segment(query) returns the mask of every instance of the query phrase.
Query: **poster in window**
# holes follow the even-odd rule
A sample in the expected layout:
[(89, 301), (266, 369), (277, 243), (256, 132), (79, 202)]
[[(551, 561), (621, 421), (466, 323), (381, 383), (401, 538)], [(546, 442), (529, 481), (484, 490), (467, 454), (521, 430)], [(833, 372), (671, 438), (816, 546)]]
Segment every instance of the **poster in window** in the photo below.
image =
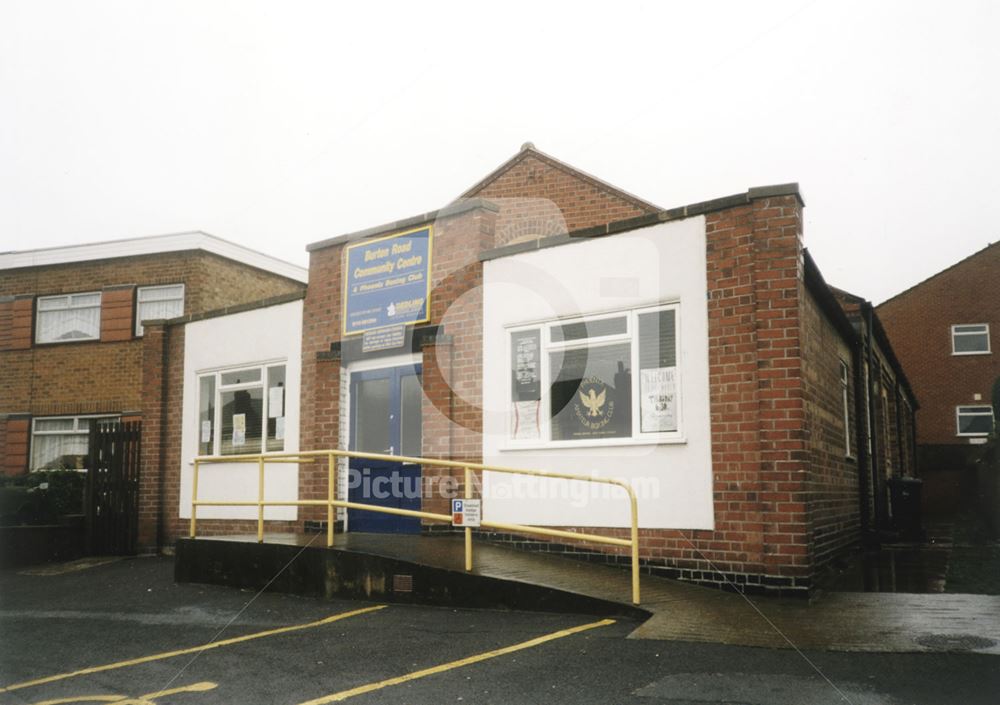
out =
[(268, 405), (268, 416), (271, 418), (276, 418), (284, 416), (283, 410), (284, 392), (284, 388), (279, 386), (269, 388)]
[(201, 443), (210, 443), (212, 439), (212, 422), (209, 420), (205, 420), (201, 422)]
[(551, 365), (555, 376), (551, 389), (552, 440), (583, 440), (627, 437), (631, 435), (631, 372), (626, 366), (630, 359), (630, 345), (626, 343), (568, 350), (552, 353)]
[(242, 413), (233, 415), (233, 423), (232, 446), (243, 446), (246, 442), (246, 414)]
[(531, 330), (513, 333), (511, 337), (512, 351), (512, 372), (513, 398), (514, 402), (540, 400), (540, 330)]
[(640, 383), (641, 387), (640, 404), (641, 432), (646, 433), (677, 431), (676, 376), (676, 367), (641, 369)]
[(283, 440), (285, 437), (285, 417), (281, 416), (276, 419), (275, 426), (275, 440)]
[(539, 416), (540, 412), (540, 401), (514, 401), (513, 406), (513, 415), (511, 427), (511, 434), (512, 440), (540, 440)]

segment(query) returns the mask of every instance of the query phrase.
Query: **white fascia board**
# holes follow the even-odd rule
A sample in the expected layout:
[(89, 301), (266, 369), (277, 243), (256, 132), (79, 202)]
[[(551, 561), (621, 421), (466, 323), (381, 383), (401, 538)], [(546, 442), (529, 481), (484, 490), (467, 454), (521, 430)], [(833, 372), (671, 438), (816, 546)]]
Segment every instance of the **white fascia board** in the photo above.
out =
[(0, 270), (51, 265), (191, 250), (202, 250), (238, 262), (304, 283), (308, 281), (307, 269), (199, 231), (189, 232), (30, 250), (0, 253)]

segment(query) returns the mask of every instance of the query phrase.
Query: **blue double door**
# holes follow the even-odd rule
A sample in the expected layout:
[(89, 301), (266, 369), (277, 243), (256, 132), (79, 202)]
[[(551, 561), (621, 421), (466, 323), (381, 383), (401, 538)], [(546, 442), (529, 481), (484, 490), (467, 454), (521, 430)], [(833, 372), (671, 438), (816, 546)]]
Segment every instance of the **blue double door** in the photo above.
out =
[[(351, 373), (350, 381), (350, 450), (371, 453), (417, 457), (421, 455), (422, 435), (421, 406), (421, 364)], [(418, 464), (351, 458), (348, 491), (349, 501), (387, 507), (421, 510), (421, 468)], [(377, 533), (420, 533), (420, 519), (377, 512), (348, 509), (348, 531)]]

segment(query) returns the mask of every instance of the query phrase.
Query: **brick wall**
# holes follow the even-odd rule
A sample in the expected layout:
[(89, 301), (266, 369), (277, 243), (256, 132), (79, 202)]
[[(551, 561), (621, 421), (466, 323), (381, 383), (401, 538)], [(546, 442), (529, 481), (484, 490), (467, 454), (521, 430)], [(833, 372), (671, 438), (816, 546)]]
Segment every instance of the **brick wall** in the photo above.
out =
[[(853, 381), (853, 352), (823, 313), (811, 293), (804, 291), (801, 297), (803, 332), (802, 368), (805, 385), (805, 427), (808, 457), (808, 490), (809, 520), (814, 564), (816, 571), (835, 556), (857, 544), (860, 538), (860, 513), (855, 406), (855, 393)], [(848, 425), (845, 429), (843, 394), (840, 371), (841, 361), (848, 366)], [(849, 437), (851, 450), (848, 454), (846, 442)]]
[(715, 535), (697, 542), (699, 551), (726, 558), (720, 570), (761, 574), (767, 587), (793, 587), (808, 585), (811, 573), (807, 504), (804, 382), (802, 378), (800, 302), (802, 287), (801, 205), (795, 196), (754, 199), (750, 204), (707, 216), (709, 311), (709, 348), (716, 528)]
[(469, 191), (464, 196), (484, 198), (500, 205), (500, 216), (495, 226), (497, 247), (524, 239), (545, 237), (656, 212), (655, 207), (596, 180), (590, 179), (550, 158), (529, 149), (523, 151), (509, 164), (499, 170), (493, 178)]
[[(1000, 243), (996, 243), (876, 307), (878, 314), (909, 379), (920, 406), (916, 416), (917, 442), (928, 445), (968, 445), (968, 439), (956, 436), (955, 406), (989, 404), (991, 385), (1000, 375), (1000, 291), (996, 284), (1000, 279)], [(952, 356), (951, 325), (987, 322), (990, 326), (992, 354)], [(981, 395), (981, 402), (975, 399), (976, 394)]]
[(197, 264), (187, 280), (192, 290), (189, 301), (191, 313), (216, 310), (230, 305), (259, 301), (273, 297), (302, 291), (305, 287), (300, 282), (284, 278), (263, 270), (253, 268), (211, 253), (201, 253)]
[(159, 546), (163, 529), (161, 521), (164, 498), (163, 492), (167, 415), (168, 372), (166, 368), (170, 331), (163, 324), (149, 324), (144, 327), (144, 335), (142, 340), (141, 373), (142, 422), (141, 467), (138, 498), (139, 512), (138, 544), (140, 551)]

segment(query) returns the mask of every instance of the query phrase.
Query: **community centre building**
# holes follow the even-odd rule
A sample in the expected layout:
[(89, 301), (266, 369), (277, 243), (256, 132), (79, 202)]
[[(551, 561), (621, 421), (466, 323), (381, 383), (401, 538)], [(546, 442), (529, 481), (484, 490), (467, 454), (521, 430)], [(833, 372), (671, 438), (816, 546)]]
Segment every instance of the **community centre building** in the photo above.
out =
[[(666, 210), (553, 158), (529, 144), (447, 206), (434, 211), (310, 244), (307, 287), (296, 271), (233, 258), (254, 274), (230, 301), (200, 293), (202, 284), (169, 271), (141, 275), (112, 262), (58, 281), (4, 277), (0, 346), (9, 355), (77, 348), (79, 366), (102, 352), (112, 328), (136, 350), (123, 374), (131, 390), (112, 401), (104, 372), (76, 372), (93, 385), (71, 392), (81, 405), (71, 410), (4, 402), (7, 467), (27, 468), (35, 418), (134, 414), (143, 420), (139, 544), (146, 549), (168, 548), (189, 529), (194, 458), (332, 449), (569, 473), (628, 481), (638, 496), (639, 552), (644, 568), (654, 574), (759, 591), (806, 593), (831, 562), (892, 522), (884, 480), (912, 473), (913, 395), (883, 328), (865, 316), (871, 305), (829, 287), (803, 243), (803, 198), (796, 183), (761, 188)], [(627, 537), (630, 518), (623, 498), (586, 483), (486, 473), (481, 486), (484, 519)], [(463, 472), (426, 463), (342, 459), (336, 470), (337, 498), (447, 514), (451, 495), (462, 491)], [(87, 322), (91, 347), (40, 344), (38, 320), (56, 294), (70, 306), (120, 300), (127, 314)], [(274, 463), (265, 470), (268, 501), (326, 500), (326, 463)], [(201, 466), (199, 501), (254, 501), (259, 490), (256, 462)], [(616, 547), (480, 530), (479, 538), (591, 560), (626, 562)], [(337, 531), (434, 534), (452, 528), (407, 517), (352, 510), (336, 512)], [(255, 531), (256, 506), (203, 506), (198, 509), (198, 535)], [(326, 508), (271, 505), (264, 510), (265, 531), (306, 533), (324, 529)], [(145, 287), (184, 284), (185, 307), (137, 315)]]
[[(894, 356), (866, 353), (861, 337), (802, 244), (802, 196), (796, 184), (770, 186), (683, 207), (663, 209), (544, 154), (530, 144), (445, 208), (311, 244), (308, 288), (302, 301), (274, 300), (235, 314), (226, 311), (157, 323), (168, 341), (159, 416), (183, 422), (164, 426), (159, 465), (143, 468), (171, 491), (158, 497), (159, 536), (166, 545), (187, 531), (194, 456), (335, 448), (628, 479), (639, 496), (640, 556), (654, 574), (762, 591), (805, 592), (830, 561), (861, 542), (863, 511), (874, 513), (879, 485), (859, 469), (859, 459), (884, 472), (911, 474), (910, 454), (896, 451), (891, 469), (870, 460), (873, 423), (887, 452), (904, 444), (915, 405)], [(622, 502), (563, 481), (484, 474), (484, 515), (495, 521), (627, 535), (628, 515)], [(337, 468), (337, 497), (447, 514), (449, 498), (441, 488), (461, 488), (462, 472), (418, 464), (351, 460)], [(322, 463), (268, 467), (268, 499), (325, 499), (327, 469)], [(203, 466), (199, 500), (251, 500), (257, 495), (255, 465)], [(338, 531), (431, 533), (446, 528), (417, 519), (350, 510), (336, 514)], [(483, 531), (480, 538), (592, 559), (624, 562), (625, 557), (598, 545), (558, 543)], [(199, 534), (254, 530), (256, 507), (199, 508)], [(267, 507), (266, 531), (322, 530), (326, 513), (313, 508)], [(379, 478), (396, 479), (421, 490), (373, 498)], [(881, 407), (868, 397), (885, 389), (896, 405)], [(275, 404), (283, 409), (282, 439), (273, 424)], [(276, 393), (271, 375), (282, 375), (284, 392)], [(875, 358), (887, 381), (868, 371)]]

